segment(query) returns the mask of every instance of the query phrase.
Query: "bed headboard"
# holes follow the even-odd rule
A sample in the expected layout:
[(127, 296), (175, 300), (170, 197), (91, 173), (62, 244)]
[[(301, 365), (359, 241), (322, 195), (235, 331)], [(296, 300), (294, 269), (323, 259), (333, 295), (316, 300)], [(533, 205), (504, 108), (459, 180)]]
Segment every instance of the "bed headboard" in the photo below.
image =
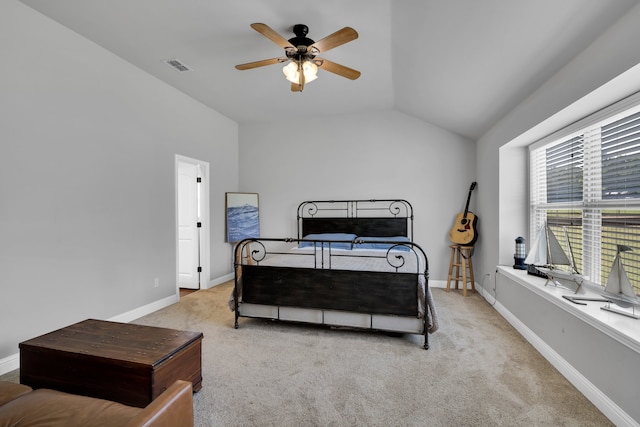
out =
[(369, 200), (348, 200), (308, 201), (302, 202), (298, 207), (297, 217), (298, 225), (298, 239), (310, 234), (323, 233), (352, 233), (362, 237), (383, 237), (406, 236), (413, 242), (413, 210), (411, 205), (408, 201), (401, 199), (392, 199), (378, 200), (373, 199)]

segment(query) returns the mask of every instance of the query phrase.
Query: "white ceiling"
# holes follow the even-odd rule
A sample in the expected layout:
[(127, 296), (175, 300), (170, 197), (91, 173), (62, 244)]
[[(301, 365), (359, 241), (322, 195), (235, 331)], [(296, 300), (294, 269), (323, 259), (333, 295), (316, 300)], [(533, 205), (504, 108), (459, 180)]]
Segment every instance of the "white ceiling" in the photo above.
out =
[[(475, 140), (586, 47), (640, 0), (238, 0), (234, 1), (174, 0), (20, 0), (26, 4), (237, 122), (295, 119), (301, 117), (317, 117), (320, 125), (323, 116), (372, 110), (395, 109)], [(265, 23), (288, 39), (293, 25), (300, 23), (308, 25), (310, 38), (318, 40), (345, 26), (353, 27), (360, 34), (358, 39), (323, 54), (325, 58), (363, 72), (358, 80), (352, 81), (321, 70), (318, 80), (307, 85), (303, 93), (292, 93), (279, 64), (239, 72), (233, 67), (237, 64), (283, 56), (282, 49), (249, 27), (254, 22)], [(161, 62), (175, 57), (193, 70), (180, 73)]]

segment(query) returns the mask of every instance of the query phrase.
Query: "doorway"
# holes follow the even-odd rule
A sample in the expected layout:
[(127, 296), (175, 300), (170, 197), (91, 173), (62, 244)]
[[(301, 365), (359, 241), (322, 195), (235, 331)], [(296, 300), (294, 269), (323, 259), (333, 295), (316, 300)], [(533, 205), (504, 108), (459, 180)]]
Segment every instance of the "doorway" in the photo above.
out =
[(207, 282), (209, 278), (209, 224), (210, 220), (209, 209), (209, 164), (206, 162), (182, 156), (176, 155), (175, 165), (176, 189), (176, 257), (177, 285), (178, 289), (190, 289), (195, 290), (207, 287)]

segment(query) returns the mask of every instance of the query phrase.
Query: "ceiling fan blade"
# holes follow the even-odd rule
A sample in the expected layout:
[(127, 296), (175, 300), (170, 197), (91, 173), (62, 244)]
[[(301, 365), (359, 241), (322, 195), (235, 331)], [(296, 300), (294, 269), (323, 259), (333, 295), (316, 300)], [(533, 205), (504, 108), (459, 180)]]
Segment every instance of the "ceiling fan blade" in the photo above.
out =
[(359, 78), (361, 74), (360, 72), (356, 70), (336, 63), (325, 59), (316, 57), (314, 61), (317, 63), (318, 67), (322, 69), (352, 80), (355, 80)]
[(288, 61), (289, 59), (285, 57), (278, 57), (280, 58), (275, 58), (257, 61), (244, 64), (239, 64), (234, 67), (239, 70), (245, 70), (265, 66), (274, 64), (281, 63)]
[(255, 30), (271, 40), (278, 45), (283, 48), (294, 47), (290, 42), (274, 30), (265, 24), (261, 23), (254, 23), (249, 25)]
[(311, 45), (308, 49), (316, 48), (320, 52), (325, 52), (329, 50), (349, 42), (358, 38), (358, 34), (352, 27), (346, 27), (340, 30), (339, 30), (328, 36), (327, 36)]

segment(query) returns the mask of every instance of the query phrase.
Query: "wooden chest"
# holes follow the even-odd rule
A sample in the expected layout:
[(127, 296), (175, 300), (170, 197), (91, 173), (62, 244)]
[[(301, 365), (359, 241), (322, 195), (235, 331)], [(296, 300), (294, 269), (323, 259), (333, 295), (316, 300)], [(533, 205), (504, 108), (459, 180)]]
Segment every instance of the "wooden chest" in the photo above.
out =
[(202, 333), (90, 319), (20, 343), (20, 382), (34, 388), (48, 388), (83, 395), (106, 399), (137, 407), (146, 406), (178, 379), (192, 382), (194, 391), (200, 390), (202, 381), (201, 370), (201, 351)]

